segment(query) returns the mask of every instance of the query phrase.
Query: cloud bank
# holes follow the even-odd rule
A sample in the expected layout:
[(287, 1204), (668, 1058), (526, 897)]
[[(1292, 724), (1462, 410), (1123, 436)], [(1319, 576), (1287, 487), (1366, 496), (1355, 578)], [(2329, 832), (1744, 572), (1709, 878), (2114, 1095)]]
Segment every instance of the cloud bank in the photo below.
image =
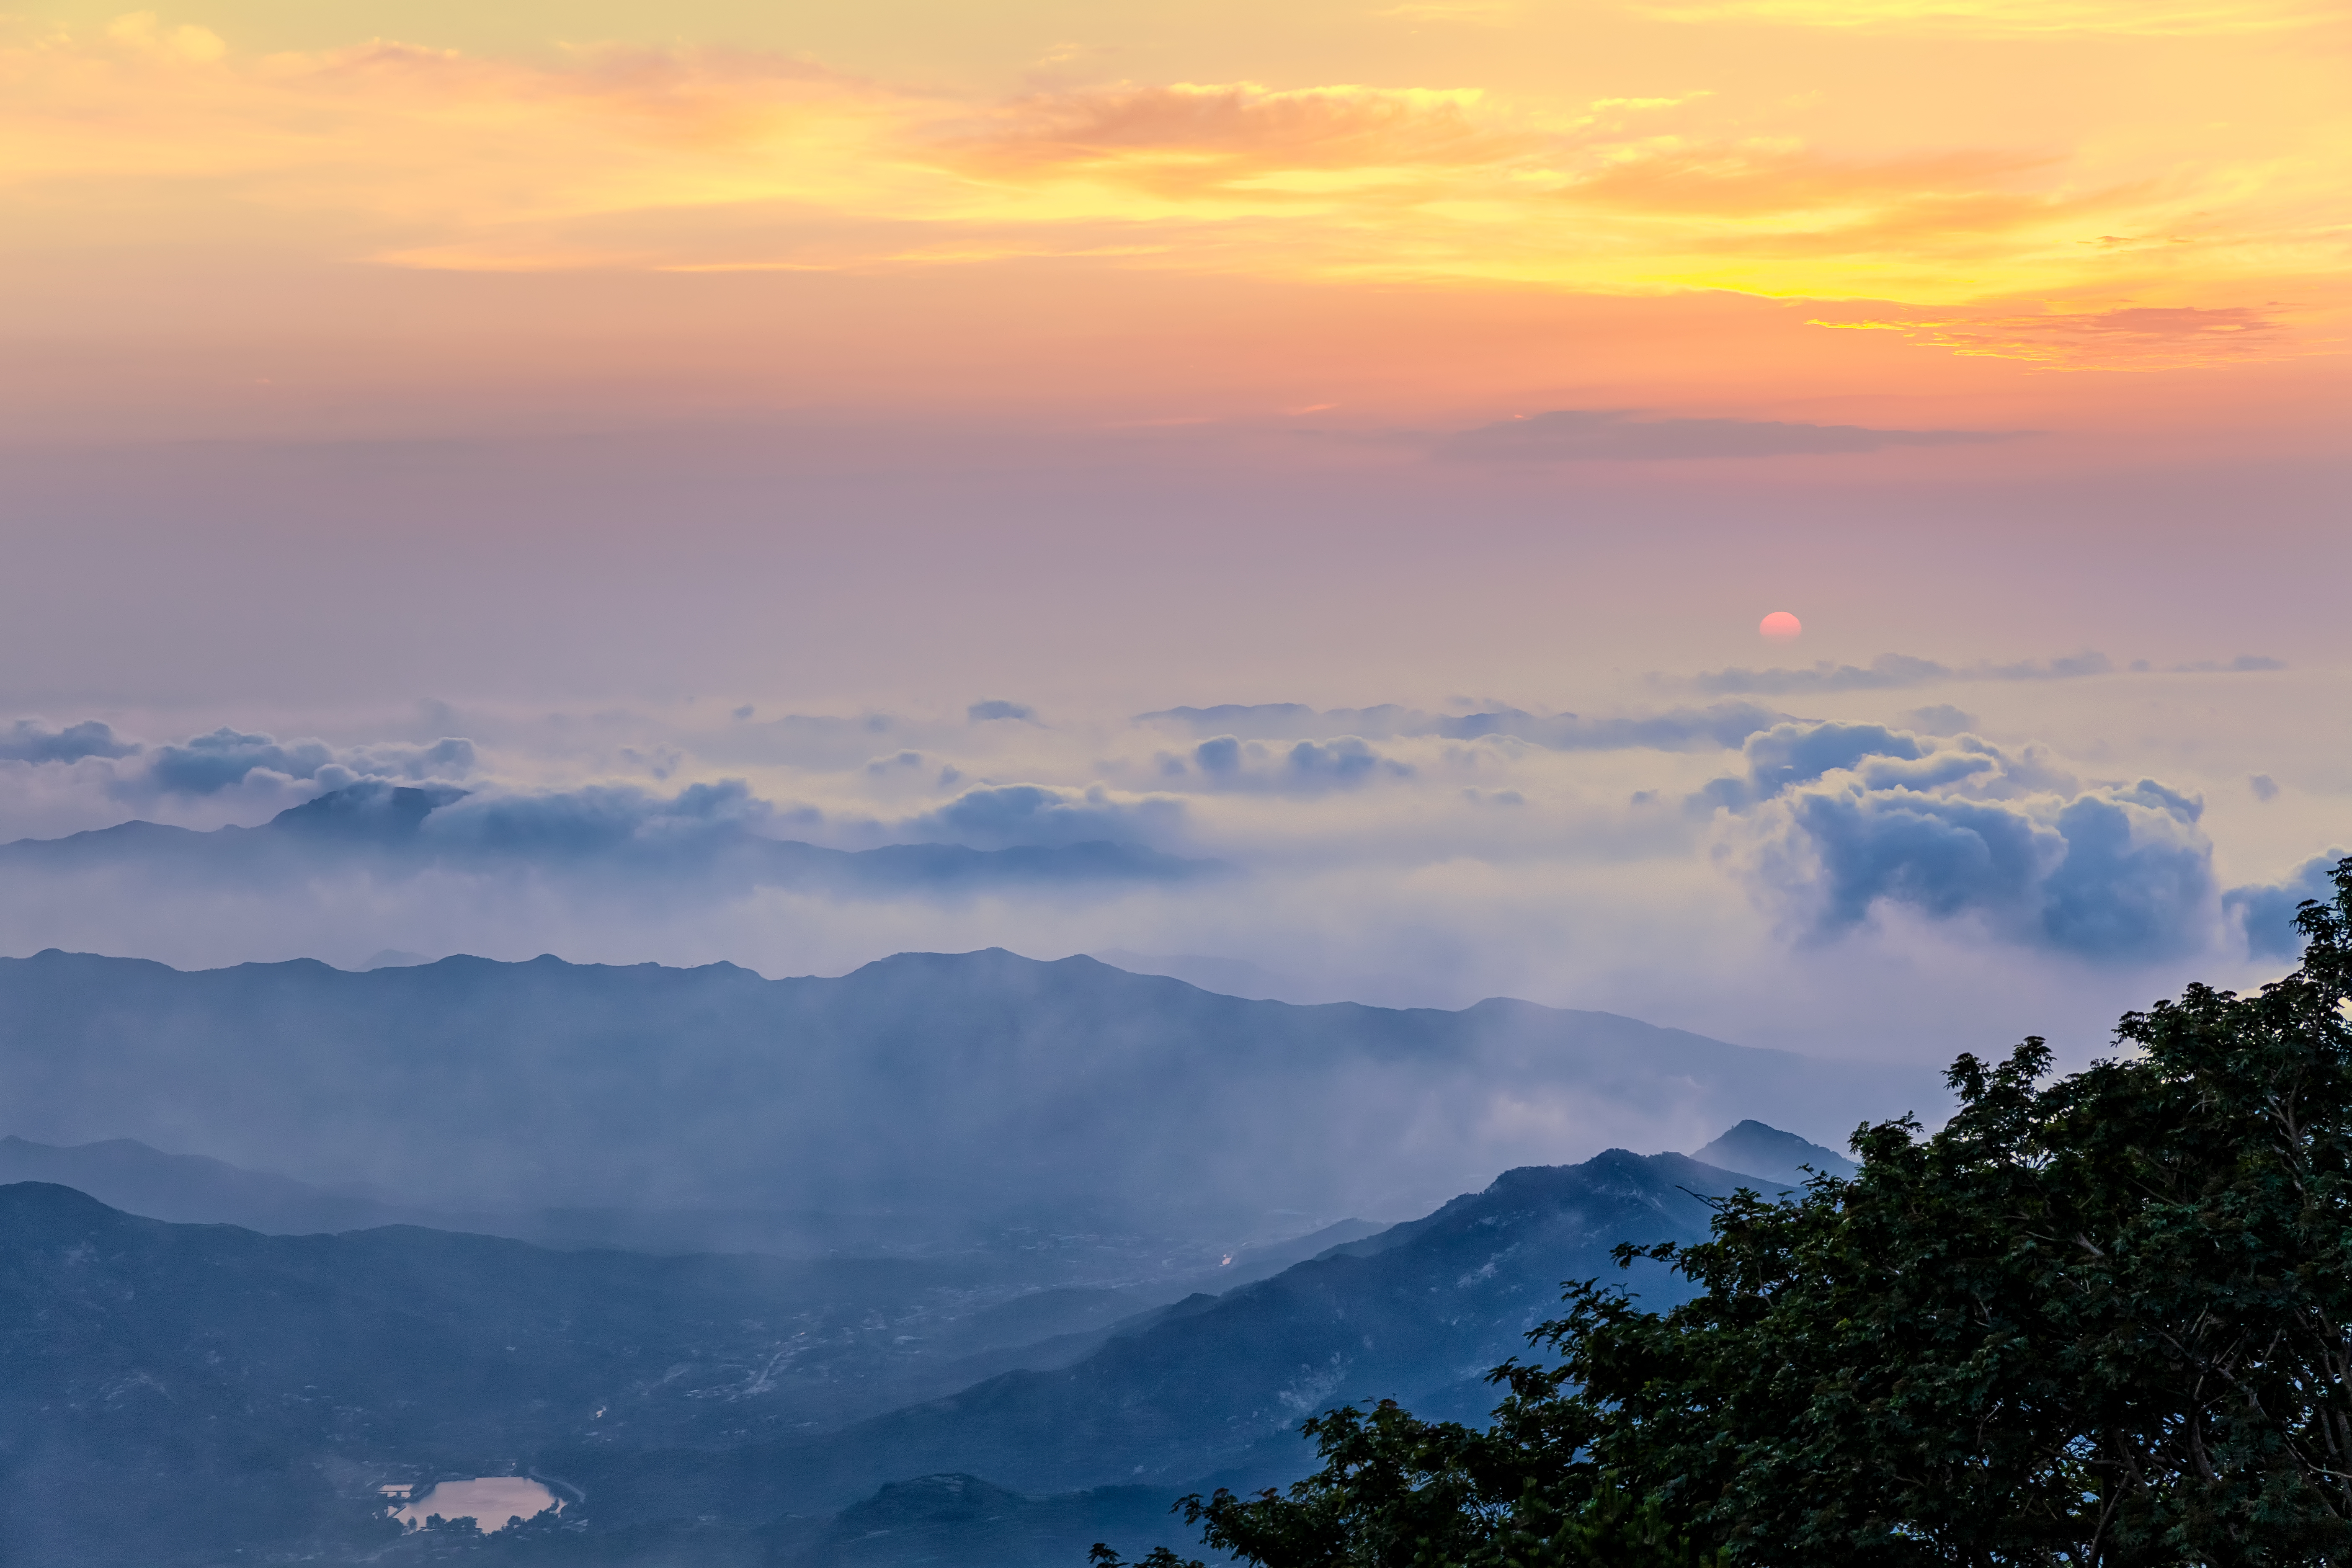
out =
[(1556, 410), (1519, 416), (1459, 432), (1438, 444), (1439, 456), (1468, 461), (1665, 461), (1864, 453), (1890, 448), (1976, 445), (2011, 440), (2031, 433), (1957, 429), (1912, 430), (1729, 418), (1647, 417), (1630, 410)]
[(424, 780), (462, 778), (474, 769), (476, 759), (472, 742), (463, 738), (446, 737), (426, 745), (373, 744), (339, 751), (317, 740), (281, 742), (268, 733), (245, 733), (225, 727), (179, 743), (159, 746), (151, 754), (144, 773), (121, 779), (127, 794), (142, 785), (156, 792), (194, 795), (210, 795), (242, 784), (257, 773), (289, 781), (312, 781), (328, 789), (341, 789), (363, 780)]
[(2334, 847), (2306, 861), (2277, 883), (2232, 888), (2222, 898), (2222, 905), (2239, 921), (2247, 947), (2255, 956), (2291, 961), (2302, 951), (2302, 936), (2293, 924), (2297, 910), (2305, 900), (2326, 900), (2334, 896), (2330, 874), (2348, 853), (2342, 847)]
[[(2043, 681), (2074, 679), (2114, 674), (2117, 668), (2108, 657), (2094, 649), (2044, 659), (1951, 666), (1929, 659), (1891, 653), (1880, 655), (1865, 667), (1823, 661), (1807, 668), (1726, 668), (1692, 677), (1688, 684), (1707, 694), (1778, 696), (1897, 689), (1933, 683), (1968, 681)], [(2284, 661), (2268, 656), (2242, 655), (2228, 661), (2209, 661), (2171, 667), (2168, 673), (2233, 674), (2276, 672), (2288, 668)], [(2132, 673), (2147, 673), (2146, 661), (2136, 661), (2128, 668)]]
[(36, 719), (19, 719), (0, 733), (0, 761), (37, 763), (75, 763), (91, 757), (110, 760), (129, 756), (142, 749), (135, 744), (118, 739), (108, 723), (89, 720), (57, 730)]
[(1714, 749), (1737, 746), (1749, 736), (1788, 717), (1751, 703), (1731, 702), (1593, 719), (1571, 713), (1538, 714), (1511, 707), (1446, 715), (1394, 705), (1320, 710), (1298, 703), (1238, 704), (1178, 708), (1140, 714), (1138, 722), (1171, 722), (1201, 733), (1223, 733), (1244, 740), (1280, 740), (1342, 735), (1371, 741), (1429, 736), (1458, 741), (1502, 736), (1559, 751)]
[[(0, 951), (109, 950), (198, 964), (308, 955), (355, 965), (383, 951), (692, 963), (722, 958), (772, 973), (835, 973), (897, 950), (1008, 946), (1040, 956), (1117, 950), (1250, 963), (1275, 995), (1459, 1005), (1496, 994), (1651, 1016), (1725, 1037), (1797, 1046), (1873, 1039), (1890, 1008), (1936, 994), (1946, 1042), (1990, 1049), (1983, 1032), (2103, 1026), (2182, 973), (2225, 979), (2291, 959), (2290, 915), (2320, 861), (2237, 887), (2216, 873), (2216, 827), (2259, 810), (2270, 831), (2326, 798), (2302, 782), (2260, 800), (2240, 762), (2224, 776), (2097, 765), (1999, 725), (2005, 705), (2067, 700), (2089, 657), (1984, 667), (1983, 712), (1895, 707), (1925, 660), (1867, 666), (1881, 684), (1815, 679), (1807, 704), (1873, 716), (1798, 720), (1748, 697), (1591, 715), (1465, 699), (1448, 704), (1201, 703), (1123, 718), (1057, 708), (1049, 726), (998, 698), (938, 713), (758, 714), (722, 705), (698, 725), (622, 712), (540, 720), (419, 710), (415, 733), (337, 736), (231, 723), (161, 740), (114, 716), (13, 725), (0, 766), (0, 825), (21, 823), (0, 856)], [(1698, 980), (1667, 955), (1706, 952)]]
[(1780, 725), (1746, 742), (1744, 773), (1717, 778), (1690, 798), (1688, 807), (1733, 821), (1748, 873), (1775, 905), (1814, 941), (1849, 933), (1891, 904), (1939, 921), (1968, 922), (2001, 941), (2103, 963), (2155, 963), (2210, 947), (2225, 910), (2242, 918), (2249, 949), (2259, 957), (2292, 957), (2295, 945), (2284, 931), (2294, 902), (2322, 886), (2327, 858), (2310, 861), (2281, 887), (2218, 889), (2210, 843), (2200, 828), (2205, 802), (2151, 779), (2085, 785), (2038, 746), (2013, 752), (1968, 734), (1948, 739), (1868, 724)]

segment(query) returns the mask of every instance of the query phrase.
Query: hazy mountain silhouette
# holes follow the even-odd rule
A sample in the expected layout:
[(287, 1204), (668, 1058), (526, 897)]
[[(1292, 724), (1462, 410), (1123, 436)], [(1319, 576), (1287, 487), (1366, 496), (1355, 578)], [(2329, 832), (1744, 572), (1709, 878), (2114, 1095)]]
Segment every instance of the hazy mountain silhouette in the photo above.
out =
[(949, 843), (897, 844), (861, 850), (843, 850), (762, 835), (748, 824), (719, 816), (648, 837), (564, 824), (534, 824), (530, 831), (436, 834), (428, 823), (434, 813), (466, 797), (467, 792), (449, 785), (397, 786), (368, 780), (281, 811), (266, 825), (201, 831), (137, 820), (53, 839), (26, 839), (0, 845), (0, 868), (21, 873), (138, 872), (227, 886), (307, 877), (343, 865), (392, 876), (437, 866), (477, 868), (525, 862), (548, 874), (692, 882), (706, 892), (779, 885), (842, 893), (887, 894), (1031, 884), (1181, 880), (1223, 871), (1221, 864), (1105, 840), (983, 849)]
[(127, 1213), (179, 1223), (227, 1223), (267, 1233), (291, 1234), (345, 1231), (393, 1224), (429, 1224), (440, 1217), (443, 1228), (472, 1229), (476, 1226), (446, 1224), (448, 1217), (357, 1196), (338, 1194), (273, 1173), (250, 1171), (209, 1157), (164, 1153), (135, 1140), (115, 1139), (63, 1148), (11, 1136), (0, 1137), (0, 1183), (40, 1182), (68, 1186)]
[(0, 963), (0, 1101), (17, 1135), (58, 1146), (127, 1137), (442, 1214), (571, 1210), (577, 1242), (646, 1244), (647, 1210), (755, 1217), (740, 1237), (697, 1231), (683, 1245), (764, 1246), (761, 1215), (866, 1215), (919, 1237), (999, 1235), (1026, 1226), (1041, 1246), (1108, 1237), (1192, 1246), (1212, 1262), (1236, 1243), (1278, 1240), (1341, 1216), (1423, 1211), (1506, 1165), (1545, 1163), (1608, 1140), (1671, 1145), (1749, 1113), (1832, 1132), (1941, 1099), (1928, 1076), (1748, 1049), (1624, 1018), (1496, 1000), (1455, 1012), (1244, 1001), (1074, 958), (1046, 964), (992, 951), (961, 955), (901, 954), (837, 979), (769, 980), (725, 963), (688, 970), (473, 959), (349, 973), (307, 961), (184, 973), (152, 963), (53, 952)]
[(1725, 1169), (1734, 1170), (1800, 1185), (1813, 1173), (1843, 1177), (1853, 1175), (1857, 1168), (1850, 1157), (1751, 1119), (1742, 1121), (1717, 1139), (1693, 1152), (1692, 1158)]

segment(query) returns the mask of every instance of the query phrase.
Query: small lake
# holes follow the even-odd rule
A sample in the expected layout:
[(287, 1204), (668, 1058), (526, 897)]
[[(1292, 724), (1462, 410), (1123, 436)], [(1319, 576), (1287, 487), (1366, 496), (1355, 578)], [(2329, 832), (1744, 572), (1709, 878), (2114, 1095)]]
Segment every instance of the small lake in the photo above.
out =
[(429, 1516), (438, 1515), (446, 1521), (471, 1516), (486, 1533), (503, 1529), (513, 1517), (527, 1521), (550, 1509), (560, 1510), (563, 1504), (541, 1481), (520, 1477), (495, 1477), (438, 1482), (422, 1496), (391, 1510), (405, 1528), (421, 1526)]

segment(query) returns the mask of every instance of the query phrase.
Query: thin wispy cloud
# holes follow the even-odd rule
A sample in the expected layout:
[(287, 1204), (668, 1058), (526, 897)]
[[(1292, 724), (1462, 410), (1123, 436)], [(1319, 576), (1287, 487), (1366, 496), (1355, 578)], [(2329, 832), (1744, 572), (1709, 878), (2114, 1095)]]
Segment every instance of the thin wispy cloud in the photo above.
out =
[(2131, 0), (2059, 0), (2049, 5), (2032, 0), (1641, 0), (1642, 9), (1684, 21), (1757, 21), (1842, 30), (2001, 37), (2058, 37), (2090, 34), (2193, 37), (2274, 32), (2309, 27), (2324, 23), (2331, 13), (2314, 0), (2159, 0), (2148, 5)]
[(1628, 410), (1558, 410), (1522, 416), (1461, 432), (1440, 442), (1436, 449), (1443, 458), (1475, 461), (1663, 461), (1862, 453), (1889, 448), (1969, 446), (2015, 439), (2030, 432), (1893, 429), (1764, 420), (1646, 416)]
[(1881, 654), (1867, 666), (1822, 662), (1809, 668), (1727, 668), (1689, 677), (1688, 684), (1705, 693), (1728, 695), (1784, 695), (1897, 689), (1951, 681), (2032, 681), (2074, 679), (2111, 674), (2116, 667), (2105, 654), (2091, 650), (2048, 659), (1950, 666), (1934, 660), (1896, 654)]

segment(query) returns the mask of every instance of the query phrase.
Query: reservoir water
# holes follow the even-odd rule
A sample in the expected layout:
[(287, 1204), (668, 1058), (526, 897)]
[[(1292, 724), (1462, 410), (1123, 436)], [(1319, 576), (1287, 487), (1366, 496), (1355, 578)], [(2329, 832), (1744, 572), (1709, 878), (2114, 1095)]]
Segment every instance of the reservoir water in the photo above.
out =
[(406, 1527), (420, 1527), (426, 1519), (436, 1514), (446, 1520), (472, 1517), (486, 1533), (503, 1529), (514, 1517), (527, 1521), (550, 1509), (561, 1510), (563, 1504), (542, 1483), (524, 1477), (490, 1477), (440, 1482), (392, 1512)]

